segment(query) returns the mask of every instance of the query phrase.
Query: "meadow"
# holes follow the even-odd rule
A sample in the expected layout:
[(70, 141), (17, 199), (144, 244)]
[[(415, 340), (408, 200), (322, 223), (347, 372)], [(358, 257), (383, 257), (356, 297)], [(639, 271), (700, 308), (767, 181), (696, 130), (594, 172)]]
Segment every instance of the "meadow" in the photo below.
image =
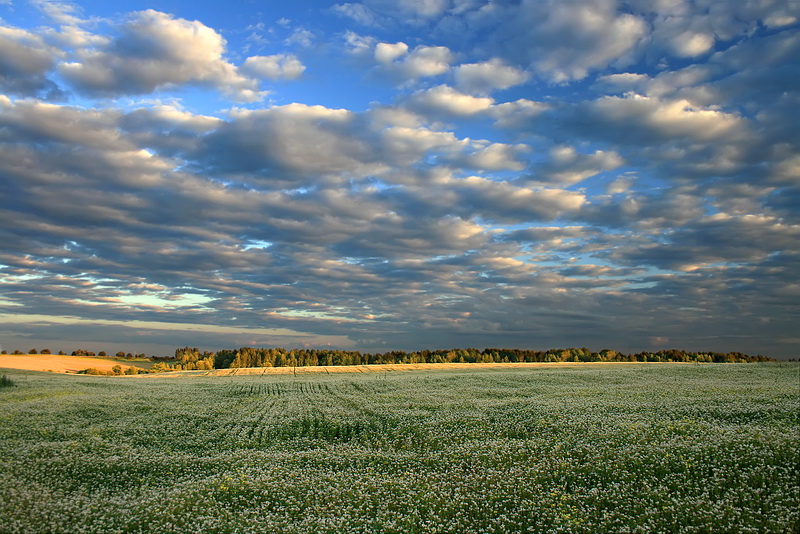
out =
[(401, 371), (211, 376), (198, 372), (109, 377), (4, 370), (12, 385), (0, 389), (0, 532), (473, 532), (798, 532), (800, 523), (800, 365), (791, 363), (749, 364), (556, 364), (534, 367), (460, 368)]

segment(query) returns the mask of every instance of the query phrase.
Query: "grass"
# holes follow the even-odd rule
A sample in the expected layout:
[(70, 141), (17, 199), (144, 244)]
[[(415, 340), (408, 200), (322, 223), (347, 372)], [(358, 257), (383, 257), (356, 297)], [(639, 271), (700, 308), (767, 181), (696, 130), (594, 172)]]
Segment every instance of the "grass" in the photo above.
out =
[(0, 377), (0, 388), (5, 387), (12, 387), (16, 384), (15, 383), (11, 378), (4, 374)]
[(284, 375), (87, 377), (13, 371), (18, 386), (0, 392), (0, 528), (4, 532), (540, 532), (796, 532), (800, 526), (800, 412), (800, 366), (793, 364), (704, 365), (633, 364), (603, 367), (449, 369), (401, 373)]

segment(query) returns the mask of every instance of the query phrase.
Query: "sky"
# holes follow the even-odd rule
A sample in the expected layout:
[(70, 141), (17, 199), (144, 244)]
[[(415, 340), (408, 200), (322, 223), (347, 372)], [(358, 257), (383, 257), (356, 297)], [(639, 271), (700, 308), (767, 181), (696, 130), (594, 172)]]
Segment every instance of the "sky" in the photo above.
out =
[(0, 0), (0, 348), (142, 352), (165, 356), (186, 345), (208, 350), (246, 346), (333, 348), (374, 352), (462, 347), (554, 348), (583, 347), (631, 352), (676, 348), (797, 358), (800, 339), (800, 0), (366, 0), (349, 2), (229, 0), (225, 2)]

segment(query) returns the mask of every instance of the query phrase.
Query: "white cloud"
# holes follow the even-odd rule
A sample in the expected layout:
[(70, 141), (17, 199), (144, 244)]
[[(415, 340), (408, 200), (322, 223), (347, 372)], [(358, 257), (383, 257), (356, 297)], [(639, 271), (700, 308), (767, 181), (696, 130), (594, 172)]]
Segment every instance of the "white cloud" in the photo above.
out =
[(47, 0), (31, 0), (30, 3), (47, 16), (56, 22), (65, 25), (75, 25), (84, 21), (78, 16), (79, 10), (77, 5), (69, 1)]
[[(585, 194), (577, 192), (554, 188), (533, 189), (511, 185), (507, 182), (500, 182), (486, 178), (473, 176), (465, 179), (450, 179), (446, 184), (448, 188), (453, 190), (458, 196), (453, 200), (464, 213), (476, 213), (487, 220), (502, 221), (552, 220), (567, 213), (579, 210), (586, 202)], [(445, 199), (444, 191), (439, 191), (438, 196)], [(438, 195), (435, 190), (429, 194)]]
[(713, 34), (700, 32), (685, 31), (674, 38), (671, 42), (673, 50), (678, 57), (693, 57), (712, 51), (715, 41)]
[(648, 75), (635, 73), (617, 73), (613, 74), (600, 76), (592, 87), (597, 90), (605, 92), (623, 93), (633, 92), (643, 94), (645, 86), (650, 79)]
[(551, 108), (551, 105), (526, 99), (520, 99), (515, 101), (498, 104), (493, 106), (489, 111), (490, 115), (495, 118), (497, 126), (504, 128), (515, 129), (525, 129), (531, 126), (534, 122), (536, 118)]
[(578, 153), (574, 147), (565, 145), (555, 147), (550, 151), (549, 160), (534, 167), (534, 172), (530, 179), (535, 182), (554, 183), (566, 185), (570, 185), (578, 183), (601, 172), (612, 170), (624, 165), (624, 161), (618, 153), (598, 150), (590, 154)]
[(414, 128), (399, 126), (383, 129), (379, 134), (380, 144), (383, 152), (390, 161), (400, 164), (409, 165), (419, 160), (424, 156), (435, 151), (442, 151), (454, 155), (467, 147), (468, 142), (457, 139), (453, 133), (436, 131), (421, 127)]
[(518, 159), (521, 154), (528, 151), (527, 145), (510, 145), (502, 143), (492, 143), (487, 146), (479, 149), (466, 158), (466, 165), (475, 169), (487, 171), (492, 171), (511, 170), (518, 171), (522, 170), (526, 167), (526, 163)]
[(675, 138), (686, 137), (701, 141), (709, 141), (736, 133), (744, 133), (744, 122), (739, 116), (714, 109), (697, 107), (685, 100), (664, 100), (636, 95), (629, 95), (625, 97), (604, 97), (594, 103), (591, 108), (600, 116), (610, 121), (620, 124), (634, 124), (636, 129), (646, 130), (660, 138)]
[(240, 70), (245, 73), (253, 77), (270, 79), (274, 80), (281, 79), (295, 79), (301, 76), (305, 69), (305, 67), (299, 59), (293, 54), (277, 54), (268, 56), (251, 56), (246, 59)]
[(375, 26), (379, 25), (379, 16), (373, 11), (364, 5), (356, 3), (346, 3), (342, 4), (335, 4), (332, 8), (333, 11), (347, 17), (364, 26)]
[(529, 76), (526, 72), (505, 64), (497, 58), (481, 63), (463, 64), (455, 68), (454, 74), (457, 87), (471, 93), (487, 94), (496, 89), (505, 89), (525, 82)]
[(344, 109), (331, 109), (321, 106), (308, 106), (296, 103), (262, 110), (240, 110), (232, 112), (230, 120), (204, 139), (204, 145), (197, 157), (216, 170), (232, 174), (251, 173), (259, 181), (284, 177), (303, 176), (321, 179), (318, 175), (331, 176), (343, 173), (360, 174), (380, 171), (385, 168), (357, 115)]
[(476, 97), (464, 94), (446, 85), (441, 85), (433, 88), (415, 93), (408, 100), (408, 106), (412, 109), (423, 112), (465, 117), (489, 110), (494, 101), (488, 97)]
[(59, 68), (61, 74), (77, 88), (87, 93), (112, 96), (126, 94), (145, 94), (167, 87), (185, 84), (197, 84), (215, 87), (237, 100), (248, 102), (263, 99), (264, 93), (259, 91), (256, 82), (241, 75), (234, 65), (224, 59), (225, 42), (221, 35), (200, 22), (174, 18), (170, 15), (152, 10), (133, 13), (128, 22), (119, 28), (120, 34), (104, 48), (77, 51), (77, 61), (62, 63)]
[(377, 43), (375, 51), (375, 58), (379, 62), (380, 68), (397, 78), (403, 83), (423, 77), (433, 77), (447, 73), (454, 58), (453, 53), (445, 46), (425, 46), (421, 45), (408, 52), (405, 43), (399, 42), (394, 44), (384, 43)]
[(408, 45), (402, 42), (394, 43), (395, 44), (381, 42), (376, 45), (374, 55), (376, 60), (382, 63), (391, 63), (396, 59), (407, 54), (408, 52)]
[(58, 49), (48, 45), (40, 36), (22, 29), (0, 26), (0, 89), (13, 93), (25, 95), (34, 95), (41, 91), (53, 90), (56, 86), (47, 79), (47, 74), (53, 67), (57, 58), (62, 55)]
[(370, 36), (363, 36), (349, 30), (344, 34), (345, 48), (348, 53), (356, 55), (365, 55), (370, 53), (375, 45), (375, 38)]
[(291, 35), (283, 41), (285, 45), (297, 45), (306, 48), (310, 48), (312, 45), (315, 38), (314, 33), (302, 27), (300, 27), (295, 29)]
[(436, 76), (448, 72), (453, 59), (453, 55), (447, 47), (439, 46), (417, 46), (409, 55), (405, 57), (402, 63), (404, 73), (411, 78)]
[(635, 182), (636, 177), (631, 175), (623, 175), (608, 184), (606, 190), (608, 194), (618, 194), (625, 193), (631, 190), (632, 187)]
[(540, 17), (541, 13), (530, 11), (526, 13), (528, 20), (536, 24), (531, 33), (542, 35), (541, 39), (536, 39), (530, 55), (534, 67), (544, 75), (557, 82), (561, 82), (585, 78), (590, 71), (619, 61), (632, 52), (646, 33), (646, 23), (635, 15), (616, 11), (616, 2), (602, 1), (601, 2), (563, 3), (548, 6), (546, 15), (535, 22), (531, 19)]
[(386, 24), (390, 20), (394, 19), (406, 24), (421, 25), (442, 15), (450, 5), (450, 0), (404, 0), (399, 2), (394, 0), (367, 0), (362, 3), (350, 3), (338, 4), (333, 7), (335, 11), (365, 26), (378, 26)]

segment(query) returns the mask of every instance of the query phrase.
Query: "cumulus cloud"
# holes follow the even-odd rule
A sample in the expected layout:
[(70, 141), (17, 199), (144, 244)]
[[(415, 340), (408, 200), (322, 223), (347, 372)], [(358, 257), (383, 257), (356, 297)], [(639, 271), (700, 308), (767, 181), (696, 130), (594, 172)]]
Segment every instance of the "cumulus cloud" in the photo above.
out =
[(267, 56), (251, 56), (246, 59), (240, 70), (254, 78), (265, 78), (273, 80), (280, 79), (295, 79), (301, 76), (305, 69), (305, 67), (299, 59), (293, 54), (278, 54)]
[(246, 102), (258, 100), (264, 97), (255, 81), (240, 74), (237, 68), (224, 58), (225, 40), (217, 32), (198, 21), (190, 21), (152, 10), (133, 13), (127, 22), (119, 28), (119, 34), (105, 47), (97, 49), (85, 49), (77, 52), (75, 60), (59, 64), (59, 73), (79, 90), (88, 94), (103, 96), (150, 93), (160, 89), (183, 84), (196, 84), (210, 86), (220, 90), (237, 100)]
[(530, 181), (568, 185), (579, 183), (588, 178), (602, 172), (615, 169), (623, 165), (624, 161), (618, 153), (598, 150), (590, 154), (581, 154), (572, 146), (563, 145), (553, 148), (550, 152), (548, 161), (533, 167), (534, 173), (529, 177)]
[(455, 68), (454, 76), (458, 87), (470, 93), (481, 94), (487, 94), (496, 89), (505, 89), (525, 82), (529, 76), (526, 72), (505, 64), (497, 58), (481, 63), (462, 64)]
[(359, 135), (359, 127), (356, 115), (346, 110), (296, 104), (255, 111), (243, 110), (235, 112), (230, 120), (205, 138), (199, 159), (217, 171), (236, 174), (251, 173), (267, 178), (276, 173), (279, 180), (282, 173), (294, 174), (363, 172), (378, 171), (382, 166), (368, 144)]
[(427, 46), (421, 45), (408, 52), (408, 46), (401, 42), (393, 44), (387, 43), (377, 43), (375, 50), (375, 58), (379, 63), (381, 69), (401, 82), (413, 81), (419, 78), (439, 76), (450, 71), (450, 66), (454, 59), (452, 52), (445, 46)]
[(690, 141), (708, 143), (725, 138), (732, 140), (745, 138), (748, 132), (748, 121), (736, 113), (723, 111), (710, 106), (698, 106), (684, 99), (657, 98), (630, 93), (623, 96), (605, 96), (593, 101), (564, 109), (550, 115), (560, 124), (568, 127), (570, 131), (580, 131), (583, 135), (623, 143), (677, 142), (682, 143)]
[(395, 44), (381, 42), (376, 45), (374, 54), (377, 61), (381, 63), (391, 63), (396, 59), (407, 54), (408, 52), (408, 45), (402, 42), (394, 43)]
[(514, 145), (510, 145), (502, 143), (492, 143), (467, 156), (466, 167), (486, 171), (497, 171), (506, 170), (521, 171), (527, 166), (526, 162), (521, 160), (520, 156), (528, 151), (529, 147), (522, 144)]
[(421, 124), (418, 116), (401, 109), (380, 109), (361, 114), (339, 109), (291, 104), (262, 110), (240, 110), (232, 113), (230, 119), (209, 132), (189, 155), (218, 173), (223, 173), (231, 178), (269, 183), (305, 182), (325, 176), (325, 180), (363, 179), (368, 176), (379, 176), (390, 181), (389, 174), (403, 168), (409, 168), (427, 159), (472, 170), (521, 170), (525, 165), (519, 158), (528, 148), (524, 145), (511, 145), (459, 138), (453, 132), (435, 129)]
[(624, 64), (633, 60), (640, 45), (647, 36), (648, 26), (645, 16), (616, 9), (619, 3), (613, 0), (587, 1), (574, 2), (536, 2), (480, 4), (464, 6), (460, 9), (453, 9), (448, 18), (443, 20), (440, 27), (442, 32), (456, 28), (463, 41), (488, 52), (491, 56), (509, 63), (528, 66), (543, 78), (556, 82), (584, 79), (589, 73), (613, 64)]
[(60, 98), (60, 92), (56, 85), (48, 77), (48, 73), (53, 67), (60, 54), (59, 50), (48, 45), (42, 37), (28, 31), (17, 28), (0, 26), (0, 89), (11, 94), (18, 94), (24, 96), (36, 96), (41, 95), (45, 98)]
[(408, 100), (407, 104), (409, 108), (426, 113), (439, 114), (455, 116), (469, 116), (489, 110), (494, 102), (490, 97), (475, 97), (460, 92), (446, 85), (441, 85), (430, 89), (420, 91), (412, 95)]

